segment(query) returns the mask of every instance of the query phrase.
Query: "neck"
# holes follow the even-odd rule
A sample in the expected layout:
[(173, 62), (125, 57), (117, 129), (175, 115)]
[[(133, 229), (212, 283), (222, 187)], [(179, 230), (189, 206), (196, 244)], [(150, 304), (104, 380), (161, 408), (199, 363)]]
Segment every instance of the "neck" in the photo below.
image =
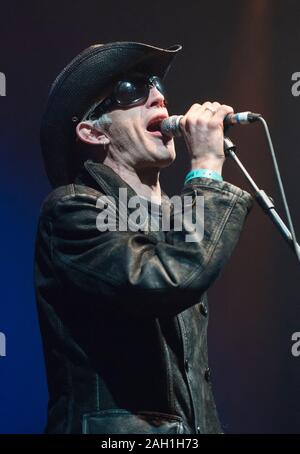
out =
[(130, 186), (131, 186), (138, 195), (159, 204), (161, 203), (161, 190), (159, 180), (159, 168), (150, 168), (136, 169), (127, 167), (113, 160), (108, 157), (102, 162), (111, 168)]

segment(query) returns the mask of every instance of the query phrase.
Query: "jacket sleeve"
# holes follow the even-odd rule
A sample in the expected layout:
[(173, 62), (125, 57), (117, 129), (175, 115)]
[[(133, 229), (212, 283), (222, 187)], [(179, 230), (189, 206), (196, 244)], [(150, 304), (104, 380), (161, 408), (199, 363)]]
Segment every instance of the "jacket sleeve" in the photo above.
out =
[[(191, 184), (185, 187), (182, 196), (204, 196), (203, 234), (193, 242), (186, 241), (186, 235), (190, 233), (188, 225), (181, 232), (174, 229), (166, 232), (164, 241), (158, 241), (155, 236), (143, 232), (123, 231), (112, 231), (100, 232), (97, 228), (96, 220), (101, 210), (97, 206), (97, 192), (79, 191), (72, 185), (72, 191), (56, 200), (48, 210), (44, 209), (41, 223), (46, 223), (49, 234), (49, 248), (52, 264), (61, 282), (95, 296), (99, 295), (99, 304), (109, 300), (113, 307), (138, 314), (150, 314), (155, 316), (177, 313), (198, 302), (203, 292), (211, 285), (230, 256), (239, 238), (247, 214), (252, 204), (252, 198), (248, 193), (226, 182), (218, 182), (208, 179), (195, 179)], [(192, 212), (194, 220), (197, 212)], [(194, 203), (192, 210), (197, 210)]]

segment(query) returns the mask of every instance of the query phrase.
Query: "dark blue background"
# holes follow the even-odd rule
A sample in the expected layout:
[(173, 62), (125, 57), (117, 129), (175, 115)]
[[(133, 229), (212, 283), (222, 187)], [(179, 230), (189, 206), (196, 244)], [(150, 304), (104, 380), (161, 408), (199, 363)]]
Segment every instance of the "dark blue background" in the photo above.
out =
[[(248, 109), (261, 112), (269, 122), (296, 228), (299, 232), (299, 127), (300, 99), (291, 96), (291, 74), (300, 70), (300, 33), (298, 24), (299, 10), (298, 1), (253, 0), (249, 2), (181, 2), (181, 6), (174, 6), (174, 2), (129, 2), (69, 1), (11, 1), (1, 8), (0, 43), (0, 71), (7, 75), (7, 96), (0, 98), (1, 198), (1, 285), (0, 330), (7, 336), (7, 356), (0, 358), (0, 433), (42, 433), (46, 415), (47, 391), (41, 344), (34, 299), (33, 264), (35, 232), (40, 205), (50, 189), (44, 171), (39, 148), (39, 125), (50, 84), (63, 66), (80, 51), (91, 44), (120, 40), (134, 40), (161, 46), (181, 43), (185, 46), (168, 77), (171, 113), (183, 113), (195, 101), (218, 100), (234, 106), (236, 111)], [(291, 355), (291, 334), (300, 329), (298, 280), (299, 268), (292, 254), (271, 224), (256, 206), (251, 215), (238, 247), (228, 265), (210, 293), (211, 315), (209, 338), (210, 360), (217, 403), (225, 431), (233, 433), (299, 433), (300, 408), (299, 393), (299, 359)], [(231, 133), (240, 150), (240, 156), (259, 184), (278, 201), (278, 210), (282, 210), (264, 137), (260, 127), (237, 128)], [(189, 163), (181, 140), (177, 142), (178, 158), (176, 164), (162, 175), (164, 187), (170, 195), (179, 191)], [(247, 189), (247, 185), (233, 164), (228, 162), (225, 167), (225, 179)]]

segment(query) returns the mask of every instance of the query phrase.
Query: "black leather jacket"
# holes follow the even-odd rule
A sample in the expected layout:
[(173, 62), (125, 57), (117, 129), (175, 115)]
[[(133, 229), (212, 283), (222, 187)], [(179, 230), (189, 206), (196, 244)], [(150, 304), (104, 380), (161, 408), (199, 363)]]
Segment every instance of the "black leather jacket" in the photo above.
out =
[(119, 187), (127, 188), (129, 197), (135, 192), (108, 167), (87, 160), (83, 174), (73, 184), (55, 189), (44, 203), (39, 222), (36, 249), (36, 287), (39, 315), (45, 354), (50, 398), (46, 433), (80, 433), (119, 434), (123, 433), (170, 434), (217, 433), (221, 431), (212, 394), (208, 364), (206, 335), (208, 318), (208, 310), (205, 291), (211, 285), (230, 256), (238, 240), (246, 215), (252, 204), (251, 195), (226, 182), (218, 182), (208, 179), (195, 179), (184, 188), (184, 195), (203, 195), (205, 203), (204, 236), (200, 242), (185, 242), (185, 231), (153, 232), (99, 232), (95, 224), (99, 209), (96, 205), (99, 196), (106, 194), (117, 198)]

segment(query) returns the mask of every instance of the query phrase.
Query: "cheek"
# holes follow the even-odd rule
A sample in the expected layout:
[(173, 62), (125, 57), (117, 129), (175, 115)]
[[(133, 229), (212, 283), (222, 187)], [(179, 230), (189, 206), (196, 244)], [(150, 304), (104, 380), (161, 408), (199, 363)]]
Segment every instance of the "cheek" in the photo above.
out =
[[(143, 125), (144, 121), (143, 117), (145, 114), (140, 112), (140, 107), (136, 106), (137, 112), (130, 111), (125, 111), (120, 113), (116, 113), (114, 117), (112, 123), (111, 127), (109, 128), (110, 136), (113, 145), (119, 148), (128, 148), (129, 146), (133, 146), (137, 147), (139, 145), (145, 146), (149, 145), (149, 139)], [(130, 118), (127, 117), (130, 112)], [(122, 115), (125, 113), (127, 115)]]
[(112, 143), (119, 148), (123, 148), (127, 146), (134, 141), (134, 138), (135, 134), (130, 125), (125, 123), (122, 125), (117, 125), (111, 128), (110, 132), (111, 138)]
[(126, 129), (124, 138), (127, 142), (128, 143), (134, 144), (136, 146), (141, 145), (141, 144), (145, 146), (147, 142), (148, 137), (146, 132), (139, 122), (134, 123), (133, 121)]

